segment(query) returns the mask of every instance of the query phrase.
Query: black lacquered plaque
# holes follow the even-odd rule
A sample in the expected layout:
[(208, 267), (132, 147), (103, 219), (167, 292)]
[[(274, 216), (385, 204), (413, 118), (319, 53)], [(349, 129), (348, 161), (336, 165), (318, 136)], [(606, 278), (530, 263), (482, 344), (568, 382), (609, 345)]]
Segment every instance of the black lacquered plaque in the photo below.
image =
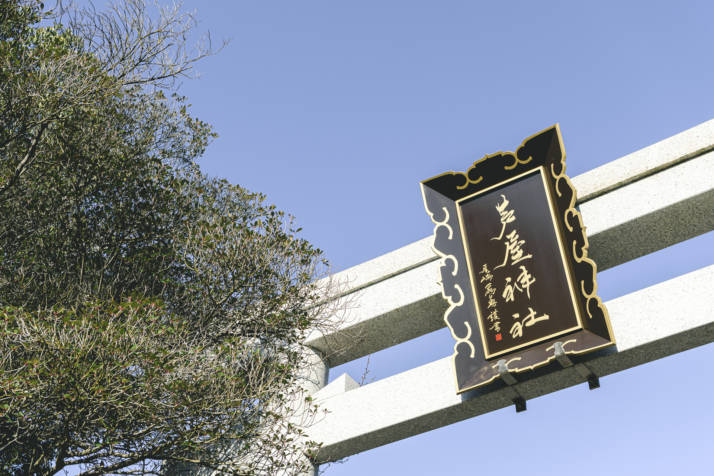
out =
[(555, 358), (555, 343), (560, 342), (566, 354), (579, 355), (611, 345), (614, 341), (606, 310), (596, 292), (595, 263), (587, 257), (587, 241), (579, 212), (575, 208), (575, 191), (565, 173), (565, 156), (559, 129), (557, 125), (527, 139), (514, 153), (502, 152), (485, 157), (463, 173), (448, 172), (422, 182), (422, 190), (426, 208), (435, 224), (434, 249), (441, 257), (442, 293), (448, 305), (444, 318), (456, 341), (454, 360), (458, 393), (492, 382), (498, 377), (497, 362), (503, 358), (510, 372), (524, 372), (546, 364)]

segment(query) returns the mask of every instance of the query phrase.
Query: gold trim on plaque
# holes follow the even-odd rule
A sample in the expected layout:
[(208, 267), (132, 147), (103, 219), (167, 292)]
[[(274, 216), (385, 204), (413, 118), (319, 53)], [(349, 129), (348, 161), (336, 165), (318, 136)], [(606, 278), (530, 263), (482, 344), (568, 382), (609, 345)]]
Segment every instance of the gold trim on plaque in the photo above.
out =
[[(453, 289), (458, 289), (461, 299), (455, 303), (451, 297), (447, 295), (442, 280), (438, 283), (441, 289), (442, 298), (446, 300), (449, 305), (443, 315), (443, 319), (449, 330), (454, 340), (456, 341), (453, 347), (452, 362), (451, 368), (454, 373), (454, 381), (457, 393), (459, 393), (458, 382), (455, 372), (455, 364), (454, 360), (457, 354), (457, 348), (459, 344), (465, 342), (469, 346), (471, 359), (475, 356), (475, 349), (473, 343), (469, 340), (472, 334), (470, 324), (468, 327), (467, 337), (462, 337), (458, 336), (455, 330), (451, 325), (448, 319), (451, 312), (457, 307), (463, 305), (465, 297), (460, 285), (455, 284)], [(440, 264), (443, 266), (449, 260), (455, 263), (454, 270), (451, 275), (455, 276), (458, 274), (459, 260), (453, 255), (444, 253), (435, 247), (434, 244), (437, 229), (442, 226), (446, 228), (449, 232), (448, 239), (450, 242), (453, 238), (453, 229), (448, 223), (450, 216), (447, 207), (442, 207), (444, 214), (443, 220), (436, 220), (433, 213), (429, 210), (426, 199), (423, 183), (421, 185), (422, 196), (426, 210), (431, 220), (434, 224), (432, 244), (431, 248), (439, 258)], [(448, 172), (440, 175), (446, 175), (451, 172)]]
[[(454, 265), (452, 276), (457, 277), (461, 272), (459, 262), (453, 251), (448, 254), (436, 248), (437, 229), (442, 226), (448, 229), (448, 242), (454, 242), (453, 226), (448, 223), (453, 218), (446, 206), (432, 212), (428, 206), (425, 187), (426, 183), (446, 175), (461, 176), (465, 183), (455, 186), (457, 190), (462, 190), (473, 184), (478, 184), (485, 178), (481, 175), (473, 181), (468, 174), (484, 161), (497, 157), (513, 162), (504, 166), (504, 170), (516, 169), (520, 165), (531, 162), (532, 156), (524, 160), (518, 159), (518, 151), (532, 139), (551, 130), (555, 132), (560, 149), (560, 157), (549, 164), (551, 181), (545, 180), (545, 167), (532, 168), (516, 177), (491, 186), (487, 190), (503, 185), (538, 168), (544, 182), (552, 219), (555, 223), (559, 249), (565, 267), (571, 298), (580, 327), (554, 334), (549, 338), (579, 329), (587, 330), (582, 319), (582, 311), (592, 318), (590, 302), (594, 302), (602, 313), (608, 333), (609, 341), (601, 345), (566, 351), (566, 354), (576, 355), (588, 353), (616, 344), (607, 309), (597, 295), (596, 264), (586, 255), (589, 246), (581, 215), (575, 207), (577, 193), (566, 173), (565, 159), (566, 155), (559, 124), (555, 124), (524, 139), (514, 153), (501, 151), (487, 155), (473, 163), (466, 172), (447, 171), (420, 182), (423, 201), (434, 227), (432, 248), (440, 259), (440, 277), (449, 272), (447, 263), (450, 259)], [(454, 283), (452, 294), (459, 293), (459, 300), (455, 303), (452, 296), (447, 296), (444, 282), (439, 280), (442, 295), (449, 305), (443, 317), (455, 341), (454, 352), (451, 357), (456, 393), (460, 394), (490, 383), (499, 378), (498, 374), (475, 385), (459, 388), (456, 368), (457, 346), (465, 341), (470, 349), (470, 357), (475, 358), (474, 345), (471, 341), (472, 327), (468, 319), (463, 321), (467, 334), (466, 338), (458, 336), (448, 319), (451, 313), (465, 302), (463, 289), (458, 283)], [(484, 190), (457, 200), (448, 199), (456, 209), (462, 240), (461, 252), (466, 251), (467, 268), (476, 306), (479, 306), (466, 241), (463, 235), (461, 212), (458, 202), (486, 191)], [(519, 356), (508, 360), (508, 364), (515, 363), (514, 368), (508, 368), (510, 372), (517, 373), (543, 366), (556, 359), (554, 345), (537, 351), (542, 351), (548, 356), (528, 366), (520, 367), (515, 362), (522, 360)], [(588, 279), (581, 279), (577, 287), (575, 268), (580, 272), (583, 263), (589, 266), (592, 271), (592, 290), (587, 291)], [(561, 226), (555, 218), (556, 212), (563, 209), (562, 198), (566, 188), (573, 194), (563, 213)], [(573, 242), (568, 251), (573, 253), (573, 260), (563, 259), (567, 242)], [(486, 348), (481, 327), (480, 309), (476, 308), (478, 321), (485, 353)], [(568, 217), (577, 219), (578, 232), (569, 224)], [(574, 338), (566, 340), (564, 345), (577, 342), (580, 334), (575, 334)], [(443, 210), (444, 218), (438, 221), (433, 217)], [(536, 346), (548, 337), (522, 346)], [(560, 168), (559, 173), (555, 173), (556, 163)], [(562, 199), (557, 202), (552, 192)], [(579, 292), (583, 299), (574, 299)], [(579, 247), (578, 243), (582, 239), (583, 245)]]
[[(454, 201), (458, 214), (459, 225), (470, 281), (472, 293), (474, 297), (479, 324), (479, 329), (484, 351), (484, 356), (487, 360), (522, 348), (531, 346), (552, 338), (583, 328), (583, 324), (574, 286), (562, 243), (563, 240), (557, 223), (549, 188), (544, 176), (545, 172), (543, 167), (539, 166), (472, 194)], [(496, 352), (490, 352), (483, 328), (485, 324), (479, 297), (475, 285), (476, 281), (471, 261), (468, 242), (463, 222), (462, 207), (461, 203), (522, 178), (537, 173), (541, 178), (544, 187), (544, 191), (555, 233), (564, 273), (567, 281), (571, 299), (571, 303), (578, 325), (555, 333)]]
[(530, 156), (525, 160), (520, 160), (515, 153), (514, 155), (513, 153), (514, 162), (510, 165), (508, 165), (504, 166), (504, 170), (511, 170), (513, 169), (520, 164), (525, 164), (529, 163), (532, 159), (532, 156)]

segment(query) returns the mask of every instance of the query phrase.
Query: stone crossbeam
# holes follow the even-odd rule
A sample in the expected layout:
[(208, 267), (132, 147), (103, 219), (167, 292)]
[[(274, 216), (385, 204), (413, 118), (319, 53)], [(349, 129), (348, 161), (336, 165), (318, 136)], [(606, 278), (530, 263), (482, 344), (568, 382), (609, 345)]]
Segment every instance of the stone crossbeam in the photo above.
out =
[[(317, 460), (332, 461), (472, 417), (512, 405), (513, 389), (507, 387), (477, 394), (472, 393), (460, 396), (455, 393), (450, 356), (362, 387), (343, 385), (340, 393), (328, 386), (314, 396), (327, 413), (309, 429), (309, 437), (324, 443)], [(597, 357), (587, 363), (597, 376), (603, 376), (645, 363), (710, 342), (714, 339), (714, 265), (693, 272), (610, 301), (606, 303), (617, 340), (617, 352)], [(584, 382), (584, 378), (571, 366), (543, 376), (531, 378), (516, 384), (517, 391), (527, 400)]]

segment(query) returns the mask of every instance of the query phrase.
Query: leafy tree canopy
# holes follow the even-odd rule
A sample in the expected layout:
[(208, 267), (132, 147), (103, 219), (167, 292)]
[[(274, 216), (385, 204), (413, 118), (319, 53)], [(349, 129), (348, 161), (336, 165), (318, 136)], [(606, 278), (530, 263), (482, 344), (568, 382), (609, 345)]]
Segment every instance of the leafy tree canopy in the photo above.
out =
[(0, 329), (0, 472), (21, 475), (53, 475), (74, 464), (85, 474), (157, 474), (168, 465), (188, 463), (230, 474), (300, 473), (304, 468), (303, 453), (310, 453), (317, 445), (302, 438), (302, 428), (290, 414), (301, 396), (297, 380), (305, 358), (298, 345), (308, 330), (322, 325), (324, 294), (314, 282), (323, 263), (320, 252), (298, 236), (290, 218), (265, 202), (265, 197), (202, 174), (195, 162), (215, 135), (209, 125), (191, 116), (185, 99), (174, 92), (175, 80), (189, 73), (194, 62), (209, 53), (211, 48), (187, 49), (185, 38), (193, 27), (192, 18), (173, 8), (149, 12), (143, 0), (131, 0), (113, 5), (106, 14), (90, 9), (51, 11), (33, 0), (0, 0)]

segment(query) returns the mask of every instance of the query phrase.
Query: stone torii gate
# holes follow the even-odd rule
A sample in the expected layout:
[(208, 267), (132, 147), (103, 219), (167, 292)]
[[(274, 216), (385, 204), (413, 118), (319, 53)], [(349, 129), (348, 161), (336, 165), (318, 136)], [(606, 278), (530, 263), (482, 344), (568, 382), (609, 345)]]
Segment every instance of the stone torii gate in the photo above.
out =
[[(440, 261), (431, 248), (431, 236), (337, 274), (335, 278), (348, 284), (342, 298), (351, 300), (347, 318), (331, 334), (312, 334), (304, 344), (326, 357), (314, 368), (313, 397), (328, 412), (308, 430), (310, 438), (324, 443), (317, 458), (321, 461), (332, 461), (485, 413), (512, 405), (514, 389), (527, 400), (585, 382), (586, 375), (577, 365), (532, 378), (525, 376), (513, 386), (474, 396), (455, 394), (450, 356), (364, 386), (344, 375), (325, 386), (328, 369), (444, 327), (443, 315), (446, 308), (438, 283)], [(578, 205), (588, 232), (589, 254), (602, 271), (714, 229), (714, 119), (576, 177), (572, 180), (579, 195)], [(714, 263), (704, 268), (606, 302), (617, 343), (617, 351), (588, 361), (588, 368), (601, 377), (714, 341)]]

